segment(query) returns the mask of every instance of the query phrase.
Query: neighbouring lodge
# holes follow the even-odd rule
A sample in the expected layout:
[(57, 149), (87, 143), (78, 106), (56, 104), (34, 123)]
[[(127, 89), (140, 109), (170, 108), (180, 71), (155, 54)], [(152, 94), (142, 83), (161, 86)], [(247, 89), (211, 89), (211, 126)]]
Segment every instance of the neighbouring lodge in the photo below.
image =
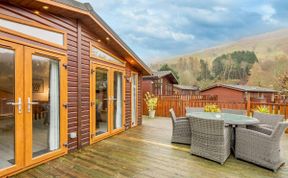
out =
[(223, 102), (231, 103), (232, 102), (243, 102), (249, 100), (255, 102), (259, 102), (270, 103), (275, 101), (275, 97), (279, 92), (275, 90), (272, 89), (255, 86), (240, 85), (226, 84), (217, 84), (210, 87), (201, 90), (201, 95), (216, 95), (218, 99), (218, 101)]
[(152, 74), (153, 75), (143, 76), (142, 84), (143, 90), (142, 88), (143, 94), (143, 95), (148, 92), (155, 94), (153, 95), (161, 96), (165, 95), (169, 96), (174, 95), (198, 95), (199, 93), (199, 87), (195, 86), (193, 86), (179, 85), (179, 81), (171, 71), (157, 71), (152, 73)]
[(150, 92), (156, 95), (173, 95), (173, 85), (175, 84), (179, 84), (178, 80), (177, 79), (171, 71), (156, 71), (158, 72), (153, 72), (152, 75), (143, 76), (143, 82), (142, 80), (143, 89), (143, 93)]
[(199, 87), (195, 86), (179, 85), (175, 84), (173, 85), (174, 89), (174, 94), (177, 95), (199, 95), (200, 91)]
[(69, 151), (79, 149), (84, 146), (91, 144), (142, 123), (142, 76), (150, 75), (150, 70), (105, 23), (93, 10), (89, 4), (71, 0), (1, 0), (0, 5), (0, 177), (9, 176), (50, 160), (65, 154)]

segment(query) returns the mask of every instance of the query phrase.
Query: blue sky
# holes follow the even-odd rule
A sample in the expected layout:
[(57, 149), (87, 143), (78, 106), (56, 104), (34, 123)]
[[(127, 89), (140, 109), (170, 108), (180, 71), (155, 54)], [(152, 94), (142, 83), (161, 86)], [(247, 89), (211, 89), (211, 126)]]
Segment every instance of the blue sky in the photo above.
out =
[(215, 46), (219, 44), (266, 32), (288, 27), (288, 0), (79, 0), (82, 2), (88, 2), (93, 6), (95, 10), (106, 22), (127, 44), (136, 54), (146, 62), (150, 63), (156, 60), (192, 52)]

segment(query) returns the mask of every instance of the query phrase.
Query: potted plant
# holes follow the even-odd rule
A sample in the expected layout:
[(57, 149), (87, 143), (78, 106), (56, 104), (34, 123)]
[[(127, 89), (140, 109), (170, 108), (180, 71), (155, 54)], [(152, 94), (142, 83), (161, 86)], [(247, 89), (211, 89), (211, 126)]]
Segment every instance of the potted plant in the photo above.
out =
[(205, 104), (204, 111), (205, 112), (214, 112), (218, 113), (221, 112), (220, 108), (218, 108), (220, 107), (215, 104), (207, 104), (206, 106)]
[(145, 96), (144, 100), (147, 106), (149, 113), (149, 118), (154, 118), (155, 116), (155, 109), (157, 106), (158, 98), (148, 92), (145, 95)]
[(255, 110), (253, 111), (258, 112), (268, 114), (270, 113), (268, 107), (264, 106), (257, 106)]

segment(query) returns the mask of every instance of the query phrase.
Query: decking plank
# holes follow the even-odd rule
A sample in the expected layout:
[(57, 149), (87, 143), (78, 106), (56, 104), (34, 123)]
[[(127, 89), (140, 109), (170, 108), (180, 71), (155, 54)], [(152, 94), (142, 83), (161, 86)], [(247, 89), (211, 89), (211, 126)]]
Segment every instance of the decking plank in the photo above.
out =
[[(171, 177), (172, 178), (180, 177), (215, 178), (213, 177), (246, 178), (250, 177), (257, 178), (266, 178), (271, 177), (284, 178), (288, 178), (288, 167), (286, 163), (276, 174), (268, 170), (240, 160), (236, 160), (232, 154), (223, 166), (219, 164), (199, 157), (193, 156), (189, 153), (190, 149), (188, 145), (170, 144), (171, 132), (171, 120), (162, 118), (152, 120), (150, 119), (145, 119), (143, 125), (138, 127), (133, 128), (127, 131), (82, 149), (59, 158), (15, 176), (15, 178), (40, 177), (86, 178), (90, 177), (95, 178), (103, 178), (110, 177), (125, 178), (129, 177), (150, 178), (154, 177), (161, 178)], [(283, 156), (288, 162), (288, 135), (286, 134), (282, 140)]]

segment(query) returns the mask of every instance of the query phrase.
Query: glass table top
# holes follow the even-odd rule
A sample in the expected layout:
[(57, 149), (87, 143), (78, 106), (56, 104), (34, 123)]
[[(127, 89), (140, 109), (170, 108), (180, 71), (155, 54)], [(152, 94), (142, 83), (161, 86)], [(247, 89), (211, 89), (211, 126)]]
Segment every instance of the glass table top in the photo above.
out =
[(205, 119), (211, 119), (218, 120), (216, 119), (223, 120), (226, 124), (239, 125), (249, 125), (258, 124), (259, 122), (259, 120), (255, 118), (243, 115), (232, 114), (228, 113), (221, 113), (203, 112), (195, 112), (191, 113), (187, 113), (186, 116), (189, 117), (195, 117)]

